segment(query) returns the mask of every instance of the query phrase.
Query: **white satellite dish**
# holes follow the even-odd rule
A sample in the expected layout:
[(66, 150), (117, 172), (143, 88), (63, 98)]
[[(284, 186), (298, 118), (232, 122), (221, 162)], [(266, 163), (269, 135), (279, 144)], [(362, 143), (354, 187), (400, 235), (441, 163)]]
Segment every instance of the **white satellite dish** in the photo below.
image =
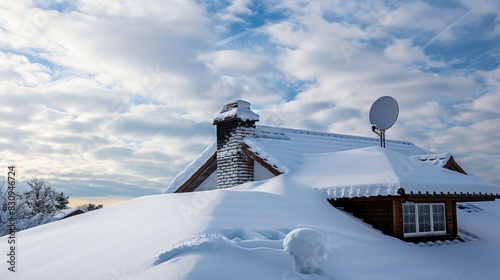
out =
[(381, 147), (385, 147), (385, 131), (393, 126), (396, 121), (398, 117), (399, 111), (399, 107), (397, 101), (393, 97), (387, 96), (383, 96), (376, 100), (373, 104), (370, 110), (369, 117), (370, 121), (372, 125), (372, 131), (380, 137), (381, 141)]

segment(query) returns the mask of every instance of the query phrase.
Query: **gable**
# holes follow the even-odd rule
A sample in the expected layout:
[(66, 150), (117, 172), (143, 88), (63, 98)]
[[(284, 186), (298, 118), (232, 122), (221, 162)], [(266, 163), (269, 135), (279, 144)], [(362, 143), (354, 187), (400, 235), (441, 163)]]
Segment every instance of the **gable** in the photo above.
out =
[(266, 180), (272, 178), (276, 176), (267, 169), (260, 164), (256, 161), (254, 161), (254, 181), (261, 181)]
[(173, 192), (179, 193), (180, 192), (191, 192), (198, 188), (208, 178), (215, 172), (217, 168), (216, 153), (215, 153), (206, 160), (206, 162), (198, 169), (181, 185)]
[[(172, 189), (175, 193), (199, 191), (204, 190), (215, 189), (217, 185), (217, 156), (215, 151), (205, 162), (198, 161), (198, 164), (202, 163), (203, 164), (190, 175), (184, 182), (174, 189), (173, 183), (169, 186), (168, 190)], [(249, 150), (245, 147), (243, 147), (243, 151), (254, 160), (254, 181), (269, 179), (282, 173), (271, 166), (263, 159)]]
[(178, 174), (165, 190), (164, 194), (168, 193), (181, 192), (187, 188), (193, 190), (204, 181), (200, 179), (200, 176), (207, 178), (217, 168), (212, 164), (216, 164), (216, 143), (214, 142), (204, 150), (200, 156), (199, 156), (192, 162), (182, 171)]
[(454, 160), (453, 156), (450, 156), (449, 160), (447, 162), (443, 167), (448, 169), (454, 171), (467, 175), (467, 174), (463, 168)]

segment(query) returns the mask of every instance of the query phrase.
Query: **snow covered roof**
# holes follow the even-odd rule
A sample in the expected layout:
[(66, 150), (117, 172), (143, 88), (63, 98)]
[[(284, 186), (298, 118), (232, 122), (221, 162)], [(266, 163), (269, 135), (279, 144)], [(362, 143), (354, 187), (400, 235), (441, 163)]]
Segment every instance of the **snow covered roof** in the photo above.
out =
[(406, 194), (475, 195), (487, 195), (500, 196), (500, 187), (472, 175), (467, 175), (443, 168), (431, 161), (422, 161), (417, 157), (405, 155), (395, 151), (378, 147), (367, 147), (358, 149), (329, 153), (302, 156), (300, 160), (302, 164), (297, 166), (292, 175), (300, 183), (322, 191), (330, 198), (345, 198), (379, 196), (400, 196), (399, 189), (403, 188)]
[[(248, 137), (244, 139), (244, 143), (249, 146), (250, 150), (284, 173), (297, 164), (297, 156), (305, 154), (316, 154), (343, 151), (380, 145), (379, 139), (375, 138), (347, 135), (322, 132), (267, 126), (257, 126), (257, 132), (255, 137)], [(386, 148), (407, 155), (416, 155), (429, 154), (430, 152), (406, 141), (386, 140)]]
[[(256, 127), (256, 135), (245, 138), (243, 141), (251, 151), (282, 173), (286, 173), (292, 167), (298, 164), (297, 159), (299, 155), (310, 154), (316, 154), (349, 150), (379, 145), (379, 139), (375, 138), (329, 133), (287, 128), (258, 125)], [(170, 193), (174, 192), (195, 174), (216, 152), (216, 143), (212, 143), (204, 152), (176, 176), (163, 193)], [(386, 148), (407, 155), (415, 155), (430, 154), (430, 152), (406, 141), (386, 140)]]
[(63, 219), (77, 212), (81, 212), (80, 214), (85, 212), (85, 211), (79, 208), (72, 208), (70, 209), (63, 209), (58, 211), (61, 212), (54, 216), (54, 218), (59, 219), (57, 220)]
[[(244, 142), (251, 151), (282, 173), (287, 173), (292, 169), (297, 181), (326, 193), (328, 198), (343, 198), (397, 195), (400, 188), (404, 189), (406, 194), (481, 195), (489, 195), (500, 196), (500, 187), (472, 175), (463, 174), (444, 168), (453, 156), (449, 153), (433, 154), (408, 142), (388, 140), (385, 149), (378, 146), (380, 139), (354, 136), (266, 126), (257, 126), (256, 136), (244, 138)], [(216, 144), (212, 143), (200, 156), (175, 178), (164, 193), (174, 192), (200, 169), (216, 152)]]
[(418, 160), (426, 162), (430, 162), (438, 166), (442, 167), (446, 165), (452, 156), (450, 153), (442, 153), (440, 154), (430, 154), (414, 156), (413, 157), (418, 159)]

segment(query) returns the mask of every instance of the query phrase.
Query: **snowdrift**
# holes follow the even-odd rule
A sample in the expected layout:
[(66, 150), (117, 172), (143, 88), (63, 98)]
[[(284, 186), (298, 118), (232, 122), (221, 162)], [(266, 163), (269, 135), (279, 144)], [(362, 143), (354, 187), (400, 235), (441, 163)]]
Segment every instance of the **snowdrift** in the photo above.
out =
[[(498, 262), (500, 255), (500, 202), (465, 204), (458, 210), (460, 232), (467, 236), (468, 242), (423, 244), (426, 246), (409, 243), (384, 235), (346, 213), (331, 207), (323, 193), (303, 185), (290, 176), (283, 175), (266, 181), (245, 184), (231, 189), (179, 194), (148, 196), (17, 233), (18, 251), (17, 273), (8, 272), (4, 261), (0, 273), (0, 279), (293, 279), (499, 279)], [(324, 243), (324, 258), (321, 263), (321, 274), (301, 274), (296, 270), (294, 258), (283, 248), (283, 242), (288, 233), (298, 228), (309, 228), (320, 234)], [(7, 248), (6, 237), (0, 239), (0, 248)]]

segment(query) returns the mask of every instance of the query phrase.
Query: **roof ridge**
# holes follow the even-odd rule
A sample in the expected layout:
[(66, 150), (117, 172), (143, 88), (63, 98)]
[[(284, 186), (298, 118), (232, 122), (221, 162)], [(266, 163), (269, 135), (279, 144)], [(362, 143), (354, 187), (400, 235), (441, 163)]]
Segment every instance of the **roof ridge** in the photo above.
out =
[[(330, 137), (361, 140), (370, 141), (374, 141), (379, 142), (380, 140), (379, 138), (360, 136), (345, 134), (327, 132), (323, 132), (310, 130), (291, 128), (284, 127), (280, 127), (265, 125), (256, 125), (257, 131), (260, 128), (267, 129), (265, 128), (272, 129), (285, 130), (286, 132), (303, 134), (305, 133), (311, 135)], [(398, 144), (414, 146), (416, 145), (411, 142), (402, 140), (387, 139), (386, 141), (391, 143)]]

